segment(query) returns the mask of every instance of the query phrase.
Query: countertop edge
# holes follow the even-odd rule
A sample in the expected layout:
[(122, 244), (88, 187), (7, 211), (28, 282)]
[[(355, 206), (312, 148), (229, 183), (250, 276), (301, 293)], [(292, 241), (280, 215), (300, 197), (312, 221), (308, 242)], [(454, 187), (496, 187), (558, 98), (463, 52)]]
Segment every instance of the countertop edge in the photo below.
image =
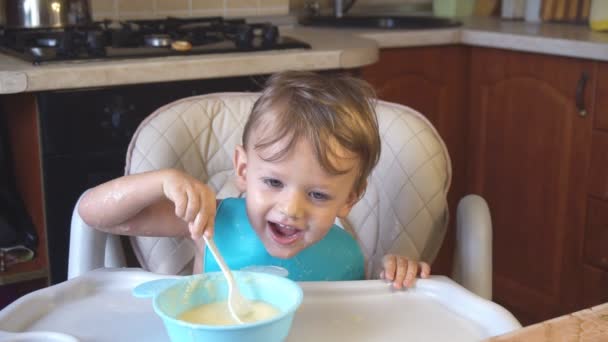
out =
[(27, 78), (27, 74), (23, 72), (7, 71), (0, 71), (0, 94), (11, 94), (23, 92), (27, 90), (28, 81)]
[(286, 28), (284, 34), (307, 41), (313, 49), (299, 49), (260, 51), (254, 54), (246, 53), (236, 53), (161, 57), (138, 59), (128, 59), (112, 61), (98, 61), (51, 63), (40, 66), (35, 66), (10, 56), (0, 59), (0, 94), (106, 86), (212, 78), (268, 74), (288, 69), (309, 70), (325, 70), (345, 68), (354, 68), (374, 63), (378, 60), (378, 46), (375, 41), (345, 33), (335, 32), (331, 34), (324, 33), (320, 34), (317, 29), (299, 28)]
[(608, 32), (594, 32), (586, 26), (569, 24), (543, 23), (530, 23), (523, 21), (513, 21), (490, 18), (471, 17), (463, 19), (463, 26), (457, 28), (410, 30), (349, 29), (350, 33), (375, 40), (381, 48), (393, 48), (444, 45), (459, 44), (466, 46), (484, 47), (579, 58), (600, 61), (608, 61)]
[(608, 33), (593, 32), (584, 27), (550, 24), (544, 25), (484, 19), (474, 19), (459, 28), (419, 30), (379, 30), (316, 28), (300, 26), (285, 26), (280, 28), (281, 34), (308, 42), (313, 49), (278, 50), (258, 52), (254, 54), (240, 53), (188, 56), (157, 57), (133, 60), (70, 62), (35, 66), (7, 55), (0, 57), (0, 94), (106, 86), (212, 78), (268, 74), (286, 69), (311, 70), (350, 69), (372, 64), (378, 60), (380, 49), (386, 48), (455, 45), (495, 48), (603, 61), (608, 61)]
[[(52, 66), (48, 68), (32, 69), (27, 72), (27, 88), (23, 91), (34, 91), (77, 88), (122, 85), (142, 83), (216, 78), (268, 74), (282, 70), (293, 69), (319, 70), (337, 68), (341, 65), (340, 52), (326, 52), (292, 51), (288, 56), (275, 53), (260, 52), (254, 55), (238, 54), (227, 56), (223, 59), (202, 57), (196, 58), (172, 57), (148, 59), (144, 61), (140, 60), (136, 63), (129, 61), (84, 67), (75, 71), (71, 65)], [(172, 68), (167, 68), (167, 63), (173, 63)], [(365, 59), (362, 63), (367, 63), (369, 59)], [(49, 83), (50, 78), (55, 81)]]
[(564, 39), (549, 37), (538, 37), (515, 34), (483, 31), (478, 30), (462, 29), (461, 44), (471, 46), (506, 49), (510, 50), (537, 53), (586, 59), (590, 59), (600, 61), (608, 61), (608, 44), (604, 44), (589, 42)]

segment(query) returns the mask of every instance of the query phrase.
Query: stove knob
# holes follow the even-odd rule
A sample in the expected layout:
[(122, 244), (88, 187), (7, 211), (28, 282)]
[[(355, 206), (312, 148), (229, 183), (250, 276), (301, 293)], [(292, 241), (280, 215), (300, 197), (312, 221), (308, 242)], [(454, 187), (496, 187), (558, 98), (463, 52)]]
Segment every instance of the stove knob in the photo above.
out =
[(74, 39), (74, 35), (71, 31), (67, 31), (58, 37), (57, 46), (57, 54), (61, 56), (73, 56), (76, 54), (75, 49)]
[(273, 25), (269, 24), (264, 26), (262, 29), (262, 45), (265, 47), (272, 47), (277, 43), (279, 36), (279, 32), (277, 27)]
[(104, 34), (100, 31), (89, 31), (86, 38), (87, 42), (87, 48), (90, 53), (96, 55), (105, 55), (105, 51), (106, 41)]
[(235, 43), (237, 47), (242, 49), (251, 48), (253, 44), (254, 32), (252, 27), (248, 25), (239, 25), (235, 37)]

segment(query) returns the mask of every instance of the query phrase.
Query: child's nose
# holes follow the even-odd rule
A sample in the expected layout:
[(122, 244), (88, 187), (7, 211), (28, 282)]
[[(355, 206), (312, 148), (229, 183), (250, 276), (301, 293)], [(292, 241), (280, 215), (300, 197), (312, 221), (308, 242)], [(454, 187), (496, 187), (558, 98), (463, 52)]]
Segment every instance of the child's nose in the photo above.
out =
[(279, 210), (283, 215), (292, 219), (297, 219), (303, 216), (304, 203), (301, 195), (294, 191), (285, 193), (285, 196), (281, 199), (281, 203), (279, 203)]

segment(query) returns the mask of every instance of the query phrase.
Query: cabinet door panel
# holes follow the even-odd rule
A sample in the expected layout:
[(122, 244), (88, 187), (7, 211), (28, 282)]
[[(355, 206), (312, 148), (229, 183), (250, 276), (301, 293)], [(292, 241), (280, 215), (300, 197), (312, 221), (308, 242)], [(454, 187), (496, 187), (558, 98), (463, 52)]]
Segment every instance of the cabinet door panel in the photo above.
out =
[(582, 302), (584, 307), (589, 307), (597, 305), (600, 303), (608, 302), (608, 272), (586, 265), (585, 264), (583, 271), (583, 283), (584, 285), (582, 289)]
[(608, 96), (605, 95), (608, 94), (608, 62), (600, 62), (598, 67), (597, 90), (596, 103), (597, 113), (595, 121), (595, 127), (607, 131), (608, 131)]
[[(471, 103), (469, 166), (467, 170), (468, 190), (482, 195), (488, 202), (491, 210), (494, 232), (494, 298), (506, 306), (527, 314), (533, 320), (543, 320), (576, 308), (576, 279), (580, 279), (580, 232), (584, 225), (586, 187), (582, 185), (589, 160), (593, 107), (587, 107), (588, 117), (579, 117), (575, 102), (575, 90), (583, 71), (590, 75), (589, 86), (594, 82), (593, 63), (579, 60), (490, 49), (477, 48), (472, 51), (471, 68)], [(591, 91), (586, 91), (585, 104), (591, 104)]]
[[(445, 142), (449, 151), (453, 170), (452, 184), (448, 198), (452, 215), (454, 219), (457, 202), (463, 195), (465, 176), (465, 171), (466, 109), (468, 89), (465, 85), (468, 77), (468, 66), (469, 48), (458, 46), (443, 46), (439, 47), (424, 47), (385, 49), (381, 50), (379, 62), (361, 69), (361, 76), (373, 85), (380, 99), (406, 105), (422, 113), (432, 122)], [(453, 252), (454, 230), (450, 229), (440, 252), (433, 265), (434, 273), (450, 275), (450, 271), (453, 260)]]
[[(591, 164), (589, 172), (589, 193), (604, 200), (608, 200), (608, 132), (596, 130), (593, 134)], [(608, 88), (605, 96), (603, 97), (608, 97)]]
[(600, 201), (590, 198), (588, 208), (587, 223), (585, 233), (585, 240), (584, 249), (585, 261), (590, 264), (608, 271), (608, 202)]

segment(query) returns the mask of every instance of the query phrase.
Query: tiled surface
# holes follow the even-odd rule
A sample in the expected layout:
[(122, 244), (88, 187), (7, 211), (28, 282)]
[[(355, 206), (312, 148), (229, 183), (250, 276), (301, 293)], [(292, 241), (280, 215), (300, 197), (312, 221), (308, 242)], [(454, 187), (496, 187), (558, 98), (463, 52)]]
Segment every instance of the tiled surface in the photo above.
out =
[(289, 0), (91, 0), (92, 6), (93, 16), (95, 20), (106, 19), (128, 19), (159, 18), (170, 16), (190, 17), (213, 16), (235, 17), (240, 16), (273, 15), (283, 15), (288, 14), (289, 8)]

